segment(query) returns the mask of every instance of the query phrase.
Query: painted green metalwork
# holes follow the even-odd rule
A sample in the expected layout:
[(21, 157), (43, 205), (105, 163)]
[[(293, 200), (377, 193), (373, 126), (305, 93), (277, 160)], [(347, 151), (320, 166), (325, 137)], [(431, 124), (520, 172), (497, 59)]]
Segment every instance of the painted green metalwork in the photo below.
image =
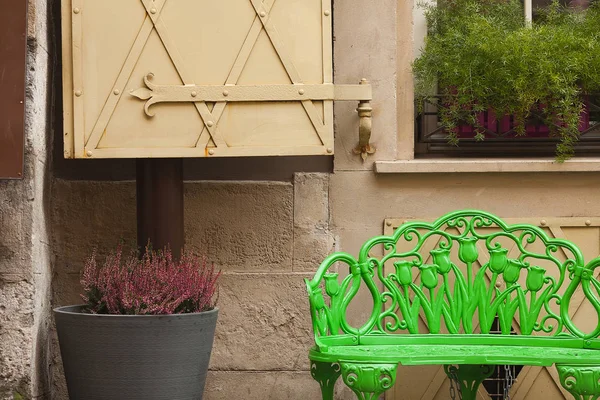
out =
[(359, 400), (378, 400), (379, 396), (394, 385), (396, 377), (397, 364), (365, 364), (342, 362), (341, 364), (343, 381), (357, 396)]
[(456, 381), (459, 385), (458, 389), (461, 395), (461, 399), (476, 399), (477, 390), (481, 383), (487, 378), (491, 376), (494, 371), (494, 365), (466, 365), (461, 365), (457, 366), (451, 365), (445, 365), (444, 370), (447, 376), (451, 378), (452, 382)]
[(311, 374), (313, 378), (319, 382), (321, 389), (323, 400), (334, 400), (334, 389), (335, 383), (341, 374), (340, 364), (335, 363), (311, 361)]
[[(600, 321), (600, 284), (594, 271), (600, 264), (600, 256), (586, 264), (579, 248), (567, 240), (551, 238), (540, 228), (526, 224), (508, 225), (494, 215), (482, 211), (466, 210), (451, 213), (432, 223), (418, 222), (405, 223), (390, 236), (380, 236), (370, 239), (362, 246), (357, 259), (347, 253), (334, 253), (324, 260), (312, 280), (306, 279), (316, 346), (308, 353), (312, 361), (324, 363), (340, 363), (344, 382), (354, 390), (360, 399), (377, 398), (364, 393), (379, 393), (387, 389), (387, 380), (375, 389), (372, 372), (389, 365), (458, 364), (463, 371), (475, 371), (463, 365), (519, 364), (538, 365), (568, 364), (569, 377), (563, 385), (572, 393), (583, 390), (587, 394), (590, 388), (580, 389), (595, 364), (600, 366), (600, 322), (591, 331), (576, 326), (569, 312), (575, 293), (593, 306), (596, 321)], [(373, 306), (370, 315), (362, 325), (354, 326), (347, 319), (347, 309), (361, 287), (370, 293)], [(489, 334), (496, 319), (499, 324), (501, 334)], [(337, 265), (348, 265), (348, 274), (337, 273)], [(517, 335), (511, 334), (514, 321), (518, 321)], [(379, 375), (395, 379), (395, 372)], [(600, 391), (596, 384), (593, 394), (599, 397)], [(344, 364), (352, 367), (347, 373)]]
[(600, 365), (557, 365), (560, 380), (563, 387), (573, 395), (578, 400), (595, 400), (600, 398)]

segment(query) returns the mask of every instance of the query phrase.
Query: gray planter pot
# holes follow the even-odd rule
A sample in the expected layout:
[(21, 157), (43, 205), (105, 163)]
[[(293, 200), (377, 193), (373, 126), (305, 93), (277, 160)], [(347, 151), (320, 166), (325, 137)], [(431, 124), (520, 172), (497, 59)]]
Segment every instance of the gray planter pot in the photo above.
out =
[(70, 400), (198, 400), (202, 398), (213, 341), (218, 309), (202, 313), (152, 316), (95, 315), (81, 312), (82, 305), (55, 308), (54, 313)]

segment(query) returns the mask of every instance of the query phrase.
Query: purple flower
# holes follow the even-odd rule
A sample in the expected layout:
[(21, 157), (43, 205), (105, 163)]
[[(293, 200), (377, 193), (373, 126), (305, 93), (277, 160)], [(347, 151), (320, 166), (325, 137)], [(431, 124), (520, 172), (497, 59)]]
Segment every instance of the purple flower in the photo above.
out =
[(86, 262), (81, 280), (84, 292), (82, 297), (91, 313), (139, 315), (170, 314), (199, 312), (214, 309), (217, 289), (217, 281), (221, 273), (214, 270), (214, 265), (207, 265), (205, 258), (184, 252), (180, 260), (174, 260), (170, 251), (151, 251), (148, 247), (144, 256), (140, 259), (133, 253), (124, 259), (120, 245), (116, 251), (108, 256), (100, 268), (96, 261), (96, 251)]

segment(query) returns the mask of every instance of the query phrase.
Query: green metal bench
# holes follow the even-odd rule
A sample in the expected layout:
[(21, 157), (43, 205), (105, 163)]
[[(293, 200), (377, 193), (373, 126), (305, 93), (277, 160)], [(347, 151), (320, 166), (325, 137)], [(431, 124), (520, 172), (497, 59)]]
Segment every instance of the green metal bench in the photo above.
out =
[[(309, 352), (312, 377), (320, 383), (323, 399), (333, 400), (335, 383), (341, 374), (345, 384), (362, 400), (374, 400), (395, 384), (397, 365), (443, 364), (447, 375), (458, 385), (464, 399), (474, 399), (481, 382), (493, 372), (493, 365), (557, 366), (561, 385), (577, 399), (588, 400), (600, 398), (600, 285), (593, 272), (600, 263), (600, 257), (585, 264), (580, 248), (566, 240), (550, 238), (538, 227), (524, 224), (508, 225), (493, 215), (481, 211), (468, 210), (451, 213), (432, 223), (408, 222), (400, 226), (392, 236), (380, 236), (367, 241), (361, 248), (358, 259), (347, 253), (335, 253), (325, 259), (312, 280), (306, 280), (316, 345)], [(351, 326), (345, 313), (353, 300), (373, 303), (369, 319), (360, 326)], [(593, 311), (589, 321), (577, 327), (569, 314), (582, 302), (589, 302)], [(341, 275), (328, 271), (345, 263), (350, 273)], [(491, 334), (493, 324), (499, 325), (498, 334)], [(517, 330), (512, 324), (518, 320)], [(362, 286), (361, 296), (356, 296)]]

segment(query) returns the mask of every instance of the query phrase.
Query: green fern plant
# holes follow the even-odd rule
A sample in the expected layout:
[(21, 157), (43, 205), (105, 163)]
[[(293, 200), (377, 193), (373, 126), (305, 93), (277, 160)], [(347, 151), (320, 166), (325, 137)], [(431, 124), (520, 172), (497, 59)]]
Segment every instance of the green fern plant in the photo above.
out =
[(557, 161), (565, 161), (574, 155), (574, 145), (579, 137), (578, 127), (583, 107), (582, 96), (600, 92), (600, 7), (595, 4), (585, 11), (563, 8), (556, 0), (548, 8), (537, 10), (538, 16), (532, 24), (525, 23), (522, 5), (519, 0), (439, 0), (436, 5), (424, 5), (429, 32), (421, 56), (416, 59), (413, 65), (416, 95), (420, 104), (438, 94), (442, 96), (445, 107), (440, 107), (441, 124), (448, 134), (449, 143), (458, 145), (457, 127), (466, 121), (475, 127), (477, 140), (484, 140), (483, 127), (479, 126), (476, 117), (477, 113), (492, 109), (499, 115), (511, 115), (515, 117), (517, 135), (526, 135), (525, 122), (533, 110), (541, 113), (544, 123), (549, 126), (552, 135), (559, 138), (556, 150)]

